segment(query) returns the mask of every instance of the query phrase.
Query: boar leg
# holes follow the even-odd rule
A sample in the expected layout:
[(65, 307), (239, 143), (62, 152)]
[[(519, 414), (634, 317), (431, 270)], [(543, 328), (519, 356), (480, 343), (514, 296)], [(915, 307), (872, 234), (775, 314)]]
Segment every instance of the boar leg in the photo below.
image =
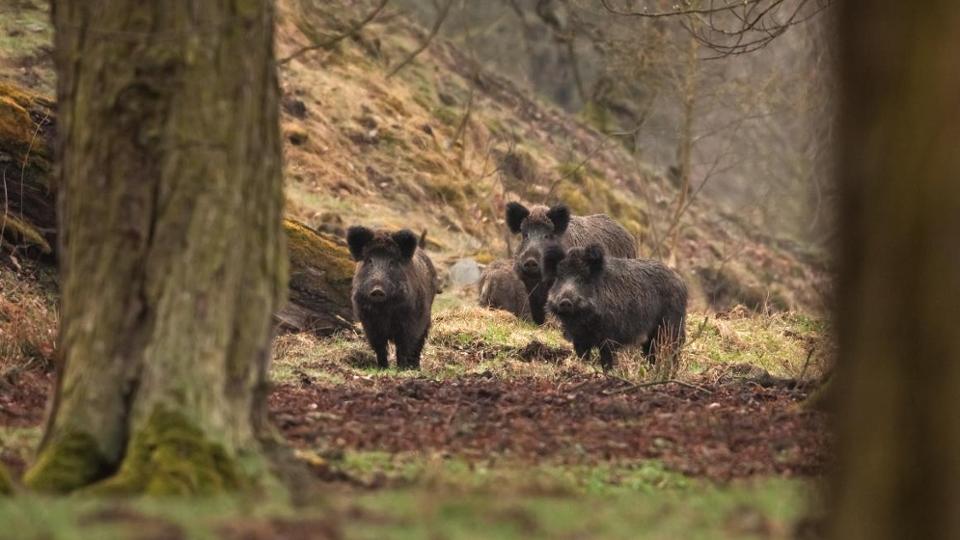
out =
[(382, 344), (373, 345), (377, 360), (377, 364), (378, 368), (383, 369), (387, 369), (389, 366), (387, 344), (385, 340)]
[(612, 369), (614, 364), (614, 359), (615, 347), (609, 343), (603, 343), (599, 348), (600, 361), (602, 369), (606, 372)]
[(581, 342), (575, 341), (573, 342), (575, 353), (580, 360), (585, 361), (587, 360), (591, 351), (592, 346), (587, 342)]
[(528, 291), (528, 300), (531, 317), (537, 325), (541, 325), (545, 323), (546, 317), (546, 305), (548, 292), (551, 284), (540, 281), (531, 286), (527, 285)]
[(534, 302), (530, 302), (530, 311), (532, 320), (538, 325), (544, 325), (546, 318), (545, 306), (541, 304), (539, 305)]
[(398, 367), (405, 369), (420, 369), (420, 357), (429, 331), (425, 331), (413, 344), (405, 341), (398, 341), (397, 346)]
[(388, 358), (388, 342), (387, 338), (379, 336), (373, 336), (368, 334), (368, 341), (375, 353), (377, 360), (377, 366), (381, 369), (386, 369), (389, 367)]

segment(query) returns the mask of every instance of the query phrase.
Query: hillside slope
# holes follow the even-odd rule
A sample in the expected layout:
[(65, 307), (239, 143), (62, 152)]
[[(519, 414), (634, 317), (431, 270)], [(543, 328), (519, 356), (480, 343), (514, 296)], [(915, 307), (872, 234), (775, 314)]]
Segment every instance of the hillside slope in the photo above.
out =
[[(642, 254), (669, 260), (687, 276), (695, 306), (726, 309), (740, 302), (754, 308), (820, 310), (825, 271), (816, 258), (750, 228), (733, 216), (722, 215), (705, 200), (696, 200), (683, 215), (676, 234), (667, 235), (678, 192), (660, 172), (638, 161), (617, 144), (561, 110), (539, 101), (532, 93), (481, 67), (451, 44), (438, 40), (393, 76), (391, 70), (426, 38), (424, 31), (388, 8), (375, 22), (331, 48), (309, 51), (281, 64), (288, 214), (319, 229), (337, 233), (354, 223), (429, 230), (429, 246), (442, 268), (457, 258), (472, 257), (482, 262), (507, 255), (509, 239), (501, 216), (505, 202), (518, 198), (532, 203), (564, 201), (578, 213), (608, 212), (640, 238)], [(0, 8), (0, 75), (52, 94), (48, 19), (43, 2), (19, 2), (16, 7)], [(345, 2), (320, 8), (316, 2), (279, 1), (278, 58), (284, 59), (302, 47), (338, 36), (372, 7), (369, 2)], [(664, 237), (677, 238), (674, 247)]]
[[(705, 200), (695, 202), (682, 217), (674, 253), (665, 241), (678, 191), (660, 174), (590, 127), (477, 64), (450, 43), (438, 40), (392, 77), (392, 69), (425, 39), (425, 32), (403, 18), (387, 13), (352, 39), (344, 40), (331, 50), (310, 51), (283, 65), (288, 196), (290, 212), (313, 225), (335, 231), (352, 222), (429, 229), (434, 249), (442, 260), (470, 256), (482, 261), (506, 255), (508, 247), (502, 216), (504, 202), (518, 198), (531, 202), (566, 202), (578, 213), (609, 212), (640, 238), (642, 254), (668, 259), (684, 272), (692, 286), (695, 305), (726, 308), (738, 303), (775, 309), (819, 309), (823, 275), (814, 258), (803, 259), (794, 246), (782, 245), (749, 228), (732, 216), (721, 215)], [(348, 19), (335, 17), (333, 7), (326, 12), (282, 1), (277, 56), (282, 59), (313, 42), (323, 42), (353, 24)]]

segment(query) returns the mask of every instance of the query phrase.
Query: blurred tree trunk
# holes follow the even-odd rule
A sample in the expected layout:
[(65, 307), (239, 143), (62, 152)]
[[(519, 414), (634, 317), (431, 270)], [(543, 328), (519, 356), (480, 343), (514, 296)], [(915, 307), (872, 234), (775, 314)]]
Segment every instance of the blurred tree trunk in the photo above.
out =
[(684, 72), (680, 79), (679, 83), (682, 100), (682, 123), (677, 151), (677, 166), (679, 170), (679, 178), (678, 193), (673, 214), (670, 225), (670, 253), (675, 254), (677, 249), (680, 227), (680, 222), (691, 195), (691, 184), (693, 149), (695, 143), (693, 130), (694, 126), (696, 101), (698, 96), (699, 43), (692, 34), (688, 39), (687, 57)]
[(842, 49), (841, 154), (838, 175), (841, 231), (838, 327), (841, 351), (837, 389), (841, 409), (837, 427), (840, 440), (840, 468), (834, 486), (832, 537), (839, 539), (960, 538), (960, 329), (960, 65), (954, 52), (960, 50), (960, 1), (932, 0), (921, 5), (899, 0), (850, 0), (839, 4)]
[(285, 293), (286, 261), (282, 226), (281, 153), (278, 122), (278, 93), (273, 50), (273, 4), (267, 0), (230, 0), (146, 2), (127, 0), (88, 2), (53, 1), (58, 104), (59, 208), (62, 291), (60, 347), (63, 358), (51, 415), (38, 457), (24, 478), (27, 486), (46, 491), (68, 491), (93, 484), (99, 492), (204, 493), (247, 487), (266, 475), (262, 451), (271, 314)]

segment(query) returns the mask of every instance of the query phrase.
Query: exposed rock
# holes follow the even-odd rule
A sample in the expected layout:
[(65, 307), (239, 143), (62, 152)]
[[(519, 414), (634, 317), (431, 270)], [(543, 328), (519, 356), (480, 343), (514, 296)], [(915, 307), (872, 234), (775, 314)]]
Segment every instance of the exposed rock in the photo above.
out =
[(449, 281), (454, 288), (460, 288), (468, 286), (478, 282), (480, 278), (481, 269), (475, 260), (471, 258), (465, 258), (459, 260), (452, 265), (448, 271)]
[(295, 118), (302, 119), (306, 118), (307, 114), (307, 109), (305, 103), (300, 99), (290, 96), (284, 96), (281, 102), (282, 109)]

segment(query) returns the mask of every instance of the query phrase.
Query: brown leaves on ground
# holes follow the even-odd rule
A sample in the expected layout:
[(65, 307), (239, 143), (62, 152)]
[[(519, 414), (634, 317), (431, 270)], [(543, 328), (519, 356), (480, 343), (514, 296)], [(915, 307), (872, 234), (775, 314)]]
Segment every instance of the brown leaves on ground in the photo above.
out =
[[(345, 384), (285, 384), (276, 388), (269, 399), (271, 417), (295, 446), (385, 452), (432, 451), (478, 460), (501, 457), (520, 461), (589, 464), (615, 460), (658, 459), (672, 469), (695, 476), (721, 480), (758, 475), (818, 475), (825, 470), (830, 439), (825, 414), (800, 407), (807, 391), (783, 385), (767, 387), (748, 381), (686, 387), (672, 383), (645, 387), (602, 375), (571, 374), (561, 379), (526, 377), (505, 379), (482, 373), (443, 381), (419, 378), (357, 377)], [(0, 426), (38, 426), (42, 422), (46, 396), (51, 386), (51, 378), (31, 371), (18, 377), (18, 384), (0, 393)], [(22, 463), (8, 463), (18, 470)]]
[(824, 415), (800, 408), (805, 393), (787, 388), (766, 388), (750, 383), (709, 386), (706, 390), (672, 385), (639, 388), (611, 377), (577, 375), (562, 381), (532, 378), (500, 379), (480, 374), (444, 381), (417, 379), (359, 379), (348, 385), (281, 386), (271, 395), (270, 406), (274, 420), (292, 443), (303, 446), (332, 445), (339, 449), (388, 451), (438, 451), (476, 460), (501, 456), (526, 461), (551, 461), (563, 463), (588, 463), (624, 459), (659, 459), (671, 468), (692, 475), (721, 479), (761, 475), (813, 475), (824, 471), (829, 438)]

